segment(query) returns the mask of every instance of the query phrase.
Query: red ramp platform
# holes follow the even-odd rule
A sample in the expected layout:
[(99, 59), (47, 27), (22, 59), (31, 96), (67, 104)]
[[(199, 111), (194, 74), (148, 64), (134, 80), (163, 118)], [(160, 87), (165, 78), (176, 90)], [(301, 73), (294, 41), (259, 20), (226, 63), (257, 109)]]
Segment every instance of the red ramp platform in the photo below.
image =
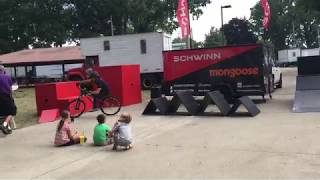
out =
[(59, 110), (60, 109), (47, 109), (49, 110), (44, 110), (42, 111), (38, 121), (38, 123), (45, 123), (54, 121), (58, 119), (60, 115)]

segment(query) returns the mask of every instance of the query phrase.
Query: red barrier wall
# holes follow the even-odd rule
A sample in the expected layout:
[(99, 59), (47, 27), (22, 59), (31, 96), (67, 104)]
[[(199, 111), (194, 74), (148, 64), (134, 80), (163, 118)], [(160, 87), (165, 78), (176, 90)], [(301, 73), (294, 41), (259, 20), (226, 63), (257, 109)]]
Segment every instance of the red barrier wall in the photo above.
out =
[(124, 65), (120, 66), (108, 66), (96, 68), (93, 70), (97, 71), (103, 80), (106, 81), (110, 88), (111, 94), (114, 96), (118, 97), (122, 105), (124, 106), (128, 105), (141, 103), (142, 99), (141, 96), (140, 73), (140, 69), (139, 65)]
[(140, 69), (138, 65), (134, 66), (122, 66), (122, 73), (123, 71), (122, 78), (122, 96), (123, 104), (132, 104), (141, 103), (142, 99), (141, 94), (140, 73)]

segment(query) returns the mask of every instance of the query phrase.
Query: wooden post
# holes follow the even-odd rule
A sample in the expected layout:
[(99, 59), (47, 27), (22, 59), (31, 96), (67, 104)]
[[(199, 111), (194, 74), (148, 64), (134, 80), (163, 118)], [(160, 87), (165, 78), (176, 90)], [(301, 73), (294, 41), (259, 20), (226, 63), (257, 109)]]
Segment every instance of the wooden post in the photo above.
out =
[(17, 70), (15, 65), (14, 67), (14, 75), (16, 79), (17, 77)]
[(65, 81), (65, 63), (63, 61), (62, 66), (62, 73), (63, 77), (62, 80)]

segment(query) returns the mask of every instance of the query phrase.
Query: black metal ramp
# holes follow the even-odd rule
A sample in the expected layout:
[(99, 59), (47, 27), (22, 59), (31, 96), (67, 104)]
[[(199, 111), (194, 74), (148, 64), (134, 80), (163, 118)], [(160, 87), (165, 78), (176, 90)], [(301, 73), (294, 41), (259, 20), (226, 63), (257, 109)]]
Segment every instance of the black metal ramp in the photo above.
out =
[(296, 85), (296, 89), (293, 107), (293, 112), (320, 112), (320, 76), (297, 76)]
[(167, 98), (165, 97), (160, 97), (158, 98), (154, 98), (150, 100), (143, 113), (145, 115), (153, 115), (157, 114), (161, 115), (165, 115), (169, 113), (171, 105)]
[(260, 111), (253, 101), (247, 96), (243, 96), (239, 98), (238, 98), (234, 104), (231, 108), (230, 112), (229, 110), (229, 115), (232, 116), (237, 116), (237, 111), (240, 106), (243, 105), (243, 106), (247, 111), (246, 113), (242, 113), (243, 115), (247, 115), (253, 117), (257, 116), (260, 112)]
[(320, 112), (320, 90), (305, 90), (301, 91), (297, 91), (295, 92), (295, 96), (293, 108), (293, 112)]
[(177, 112), (178, 108), (179, 110), (180, 105), (183, 105), (187, 110), (190, 115), (195, 115), (199, 113), (202, 110), (199, 103), (193, 97), (191, 92), (176, 92), (176, 93), (173, 97), (171, 101), (171, 106), (170, 110), (173, 112)]
[(320, 76), (297, 76), (296, 81), (296, 90), (298, 91), (302, 90), (300, 91), (307, 90), (320, 90)]
[(228, 115), (231, 108), (226, 99), (225, 99), (223, 94), (218, 91), (214, 91), (207, 93), (203, 100), (201, 104), (201, 110), (198, 111), (203, 112), (205, 111), (209, 104), (213, 104), (217, 106), (217, 107), (220, 111), (222, 115), (226, 116)]

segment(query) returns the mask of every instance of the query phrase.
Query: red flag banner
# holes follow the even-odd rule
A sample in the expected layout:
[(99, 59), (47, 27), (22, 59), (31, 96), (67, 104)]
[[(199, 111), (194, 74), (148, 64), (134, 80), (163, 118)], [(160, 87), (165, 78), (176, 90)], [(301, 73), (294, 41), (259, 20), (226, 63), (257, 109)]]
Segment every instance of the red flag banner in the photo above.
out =
[(269, 22), (270, 24), (271, 15), (270, 10), (270, 6), (268, 2), (268, 0), (260, 0), (260, 4), (262, 7), (264, 15), (263, 20), (263, 28), (267, 30), (268, 30)]
[(188, 4), (188, 0), (179, 0), (178, 3), (177, 11), (176, 12), (179, 25), (179, 26), (181, 29), (182, 38), (188, 37), (190, 34), (189, 13)]

